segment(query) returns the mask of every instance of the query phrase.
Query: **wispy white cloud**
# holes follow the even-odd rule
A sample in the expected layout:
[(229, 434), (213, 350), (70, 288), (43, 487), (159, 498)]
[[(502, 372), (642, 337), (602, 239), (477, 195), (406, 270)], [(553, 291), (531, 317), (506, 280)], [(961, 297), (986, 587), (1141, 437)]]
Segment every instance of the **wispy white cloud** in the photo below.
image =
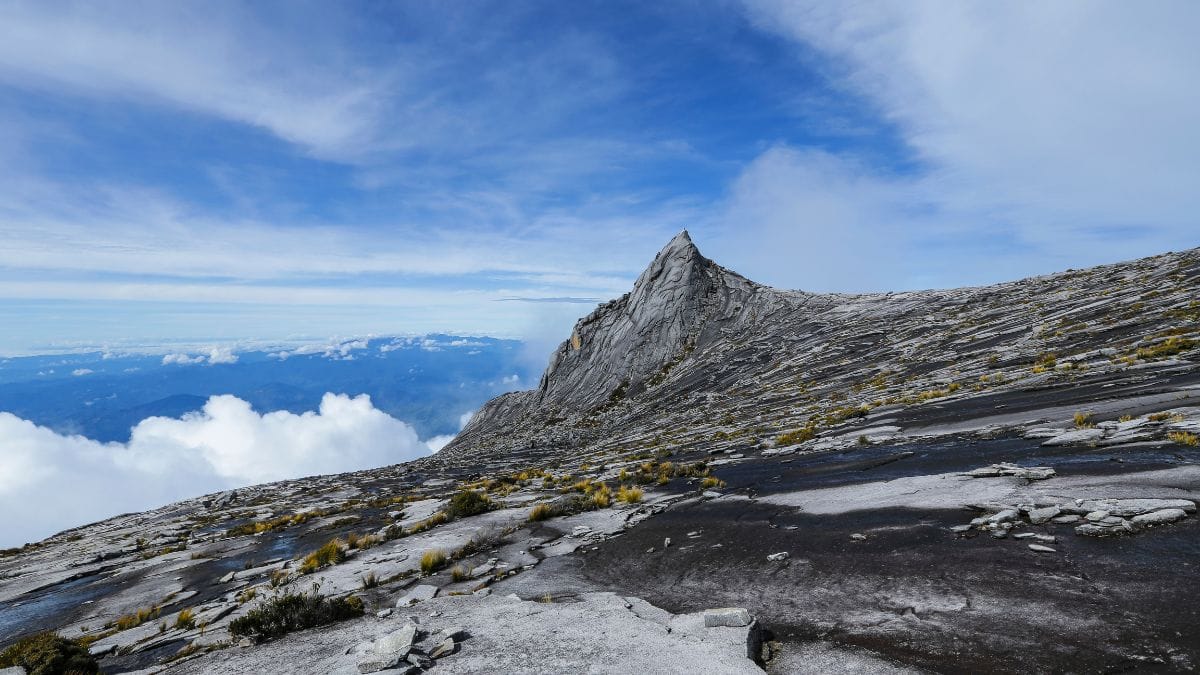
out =
[[(179, 3), (133, 2), (107, 6), (73, 3), (9, 2), (0, 7), (0, 80), (30, 89), (65, 88), (83, 95), (158, 103), (214, 115), (260, 128), (320, 155), (335, 158), (357, 153), (377, 135), (384, 111), (378, 105), (393, 82), (391, 74), (378, 68), (364, 69), (339, 42), (323, 39), (317, 25), (298, 26), (306, 40), (299, 42), (253, 15), (246, 6), (233, 3)], [(330, 35), (348, 28), (336, 12), (315, 12), (314, 24), (326, 23)]]
[[(0, 547), (41, 538), (63, 528), (130, 511), (139, 511), (192, 495), (268, 481), (369, 468), (408, 460), (432, 452), (431, 445), (420, 440), (412, 427), (376, 409), (367, 396), (324, 395), (318, 410), (297, 415), (286, 411), (256, 413), (246, 401), (230, 396), (212, 396), (201, 411), (177, 418), (148, 417), (133, 428), (129, 443), (100, 443), (81, 436), (62, 435), (7, 413), (0, 412), (0, 509), (6, 516), (0, 524)], [(432, 439), (432, 444), (444, 444), (444, 439)], [(44, 508), (52, 500), (54, 509)]]
[[(822, 271), (833, 265), (861, 272), (868, 287), (873, 276), (910, 285), (1004, 278), (1196, 245), (1196, 213), (1200, 211), (1200, 137), (1191, 128), (1200, 112), (1200, 92), (1194, 63), (1194, 35), (1200, 28), (1200, 6), (1184, 2), (1134, 4), (1115, 2), (1004, 3), (876, 2), (835, 4), (770, 0), (745, 0), (748, 13), (758, 26), (798, 42), (797, 58), (824, 55), (826, 75), (896, 128), (914, 161), (900, 170), (865, 170), (855, 158), (774, 148), (752, 163), (735, 186), (733, 201), (747, 209), (743, 216), (771, 221)], [(804, 265), (794, 265), (788, 280), (805, 281)], [(893, 244), (892, 254), (876, 250), (882, 240)]]

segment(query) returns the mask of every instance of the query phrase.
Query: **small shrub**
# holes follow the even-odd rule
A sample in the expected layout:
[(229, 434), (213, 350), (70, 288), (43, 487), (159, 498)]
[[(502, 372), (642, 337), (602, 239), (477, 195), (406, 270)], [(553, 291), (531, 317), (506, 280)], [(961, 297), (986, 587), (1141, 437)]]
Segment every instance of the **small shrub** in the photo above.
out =
[(274, 570), (270, 575), (269, 580), (270, 587), (274, 589), (287, 584), (291, 581), (291, 574), (285, 570)]
[(196, 624), (194, 612), (190, 609), (182, 609), (177, 616), (174, 627), (179, 630), (191, 630), (195, 628)]
[(0, 668), (21, 667), (30, 675), (56, 675), (63, 673), (89, 675), (99, 672), (98, 662), (89, 654), (87, 647), (76, 641), (64, 638), (52, 632), (44, 632), (24, 638), (17, 642), (0, 653)]
[(451, 570), (451, 577), (454, 582), (461, 582), (470, 578), (470, 571), (462, 565), (455, 565)]
[(300, 574), (309, 574), (325, 567), (341, 563), (345, 560), (345, 552), (342, 547), (342, 541), (334, 539), (306, 556), (303, 560), (299, 570)]
[(1082, 429), (1089, 428), (1094, 428), (1095, 424), (1092, 419), (1092, 413), (1078, 412), (1073, 415), (1074, 425), (1078, 428)]
[(380, 582), (376, 573), (374, 572), (369, 572), (363, 576), (360, 582), (363, 589), (365, 590), (378, 587)]
[(463, 518), (483, 513), (494, 508), (493, 502), (484, 494), (471, 490), (461, 490), (452, 497), (448, 506), (445, 510), (446, 516), (451, 519)]
[(616, 496), (617, 500), (623, 502), (630, 504), (641, 502), (645, 493), (640, 488), (621, 486)]
[(1195, 434), (1188, 432), (1181, 431), (1177, 432), (1172, 432), (1167, 435), (1168, 439), (1177, 443), (1189, 446), (1200, 446), (1200, 438)]
[(239, 604), (244, 604), (256, 598), (258, 590), (255, 587), (251, 587), (243, 590), (237, 594), (236, 599)]
[(1132, 421), (1134, 419), (1132, 415), (1123, 415), (1118, 418), (1118, 422), (1124, 423)]
[(315, 585), (311, 593), (288, 593), (274, 597), (229, 624), (229, 632), (236, 637), (248, 637), (258, 642), (277, 638), (291, 632), (361, 616), (364, 610), (362, 601), (355, 596), (333, 599), (327, 598), (319, 594)]
[(708, 489), (720, 487), (725, 487), (725, 482), (712, 476), (710, 476), (703, 479), (700, 485), (701, 489)]
[(1167, 412), (1161, 412), (1159, 413), (1155, 413), (1148, 415), (1148, 420), (1152, 422), (1160, 422), (1168, 420), (1172, 416)]
[(446, 564), (447, 558), (445, 552), (440, 549), (435, 549), (424, 552), (420, 561), (420, 569), (425, 574), (430, 574), (440, 569)]
[(542, 503), (533, 507), (528, 517), (528, 522), (538, 522), (546, 520), (554, 516), (555, 514), (554, 510), (550, 505)]

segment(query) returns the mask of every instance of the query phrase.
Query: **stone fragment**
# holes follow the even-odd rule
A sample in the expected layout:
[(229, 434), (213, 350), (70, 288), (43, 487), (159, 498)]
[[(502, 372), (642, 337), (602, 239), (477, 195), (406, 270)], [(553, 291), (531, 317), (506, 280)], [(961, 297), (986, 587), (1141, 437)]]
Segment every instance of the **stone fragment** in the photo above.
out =
[(1081, 504), (1081, 508), (1097, 511), (1102, 510), (1111, 515), (1123, 517), (1133, 516), (1169, 508), (1176, 508), (1181, 509), (1188, 513), (1196, 512), (1196, 504), (1190, 500), (1182, 499), (1104, 499), (1086, 501)]
[(1099, 522), (1109, 517), (1109, 512), (1101, 510), (1096, 511), (1091, 511), (1083, 517), (1090, 522)]
[(988, 517), (986, 522), (996, 524), (1008, 522), (1017, 519), (1019, 516), (1019, 512), (1015, 509), (1006, 509)]
[(1054, 517), (1050, 521), (1057, 524), (1069, 524), (1076, 523), (1082, 519), (1079, 515), (1071, 514)]
[(451, 638), (447, 638), (438, 643), (429, 654), (430, 658), (437, 659), (454, 653), (456, 646), (456, 642)]
[(393, 613), (393, 608), (387, 608), (377, 612), (376, 615), (379, 618), (386, 618)]
[(422, 584), (414, 587), (407, 592), (406, 595), (397, 601), (396, 607), (400, 608), (409, 607), (423, 601), (429, 600), (435, 597), (439, 590), (436, 586)]
[(707, 627), (741, 627), (749, 625), (752, 619), (748, 611), (744, 608), (739, 608), (728, 607), (709, 609), (704, 611), (704, 625)]
[(969, 524), (965, 525), (961, 525), (953, 526), (949, 529), (953, 532), (958, 533), (964, 533), (969, 531), (972, 529), (972, 525)]
[(1135, 527), (1149, 527), (1174, 522), (1187, 517), (1187, 513), (1182, 509), (1173, 508), (1169, 508), (1135, 516), (1130, 520)]
[(787, 560), (789, 556), (789, 552), (783, 551), (785, 552), (778, 552), (767, 556), (767, 561), (777, 562), (781, 562)]
[(867, 539), (866, 535), (859, 533), (854, 533), (850, 535), (851, 539), (855, 541), (864, 541)]
[(1028, 512), (1029, 519), (1032, 524), (1042, 524), (1060, 515), (1061, 511), (1057, 506), (1031, 509)]
[(1038, 544), (1029, 544), (1028, 547), (1031, 551), (1040, 552), (1051, 553), (1056, 552), (1056, 549), (1044, 545)]

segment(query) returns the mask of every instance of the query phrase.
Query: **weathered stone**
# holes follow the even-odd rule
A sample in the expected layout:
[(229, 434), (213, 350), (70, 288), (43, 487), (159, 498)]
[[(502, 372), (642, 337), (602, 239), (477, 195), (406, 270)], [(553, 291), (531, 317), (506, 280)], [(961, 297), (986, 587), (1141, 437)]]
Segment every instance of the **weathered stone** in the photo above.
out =
[(1039, 508), (1031, 509), (1028, 513), (1030, 522), (1034, 524), (1042, 524), (1056, 517), (1062, 512), (1056, 505), (1051, 507)]
[(1051, 522), (1058, 524), (1069, 524), (1076, 523), (1081, 520), (1081, 516), (1073, 514), (1068, 514), (1055, 517), (1051, 519)]
[(456, 646), (456, 642), (451, 638), (446, 638), (436, 645), (429, 655), (432, 659), (437, 659), (454, 653)]
[(1017, 519), (1020, 514), (1016, 509), (1006, 509), (988, 517), (987, 522), (995, 524), (1003, 523)]
[(1147, 527), (1174, 522), (1187, 517), (1188, 514), (1182, 509), (1173, 508), (1169, 508), (1135, 516), (1130, 520), (1134, 527)]
[(744, 608), (721, 608), (709, 609), (704, 611), (704, 625), (707, 627), (740, 627), (749, 625), (752, 619), (748, 611)]
[(418, 626), (409, 620), (402, 627), (376, 640), (373, 646), (373, 652), (383, 655), (398, 653), (406, 653), (412, 646), (419, 632)]
[(1085, 501), (1081, 504), (1081, 508), (1097, 511), (1101, 510), (1115, 516), (1128, 517), (1170, 508), (1181, 509), (1188, 513), (1194, 513), (1197, 509), (1195, 502), (1184, 499), (1106, 499)]
[(435, 597), (439, 591), (438, 587), (425, 584), (415, 586), (411, 589), (401, 598), (396, 602), (396, 607), (400, 608), (409, 607), (423, 601), (429, 600)]
[(1103, 429), (1077, 429), (1065, 432), (1047, 440), (1042, 443), (1043, 446), (1057, 446), (1077, 444), (1083, 444), (1099, 440), (1104, 437), (1105, 433)]
[(767, 555), (767, 561), (777, 562), (781, 562), (787, 560), (789, 556), (789, 553), (785, 551)]
[(1029, 544), (1028, 547), (1031, 550), (1037, 552), (1044, 552), (1051, 553), (1056, 552), (1056, 549), (1044, 545), (1038, 544)]

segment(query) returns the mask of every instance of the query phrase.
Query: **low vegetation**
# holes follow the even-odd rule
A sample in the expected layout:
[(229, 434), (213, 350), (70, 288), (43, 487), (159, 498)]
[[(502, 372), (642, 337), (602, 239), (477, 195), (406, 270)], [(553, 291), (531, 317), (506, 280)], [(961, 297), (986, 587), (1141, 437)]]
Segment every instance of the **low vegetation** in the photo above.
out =
[(455, 519), (468, 517), (480, 514), (492, 509), (496, 506), (487, 495), (473, 490), (461, 490), (452, 497), (444, 512), (448, 518)]
[(68, 674), (91, 675), (99, 672), (98, 662), (89, 654), (88, 648), (79, 642), (62, 637), (52, 632), (45, 632), (23, 638), (0, 653), (0, 669), (16, 667), (23, 668), (28, 675), (49, 675)]
[(190, 609), (184, 609), (180, 611), (175, 620), (174, 627), (179, 630), (193, 630), (196, 626), (195, 613)]
[(533, 507), (528, 517), (528, 522), (538, 522), (546, 520), (556, 515), (554, 508), (547, 504), (543, 503)]
[(1176, 432), (1170, 432), (1167, 436), (1169, 440), (1180, 444), (1194, 447), (1196, 446), (1200, 446), (1200, 438), (1195, 434), (1183, 431), (1178, 431)]
[(1152, 346), (1145, 347), (1137, 349), (1136, 354), (1137, 358), (1147, 360), (1153, 360), (1166, 358), (1194, 348), (1197, 343), (1193, 340), (1177, 336), (1173, 336), (1164, 341)]
[(145, 608), (141, 608), (130, 614), (122, 616), (106, 626), (119, 631), (127, 630), (139, 626), (158, 617), (160, 613), (160, 609), (156, 606)]
[(451, 570), (451, 577), (454, 582), (461, 582), (470, 578), (470, 570), (461, 565), (455, 565)]
[(345, 551), (340, 540), (334, 539), (306, 556), (303, 560), (299, 569), (300, 574), (309, 574), (329, 566), (341, 563), (345, 560)]
[(423, 554), (420, 561), (420, 568), (423, 574), (430, 574), (444, 567), (447, 561), (447, 557), (444, 551), (440, 549), (432, 549)]
[(630, 504), (641, 502), (644, 494), (640, 488), (634, 487), (620, 486), (615, 498), (619, 501)]
[(345, 598), (327, 598), (319, 593), (319, 588), (315, 585), (310, 593), (287, 593), (273, 597), (229, 624), (229, 632), (236, 637), (247, 637), (259, 642), (277, 638), (292, 632), (361, 616), (364, 611), (362, 600), (353, 595)]
[(1092, 414), (1084, 412), (1076, 412), (1073, 417), (1074, 424), (1076, 428), (1083, 429), (1094, 428), (1095, 424), (1092, 418)]

